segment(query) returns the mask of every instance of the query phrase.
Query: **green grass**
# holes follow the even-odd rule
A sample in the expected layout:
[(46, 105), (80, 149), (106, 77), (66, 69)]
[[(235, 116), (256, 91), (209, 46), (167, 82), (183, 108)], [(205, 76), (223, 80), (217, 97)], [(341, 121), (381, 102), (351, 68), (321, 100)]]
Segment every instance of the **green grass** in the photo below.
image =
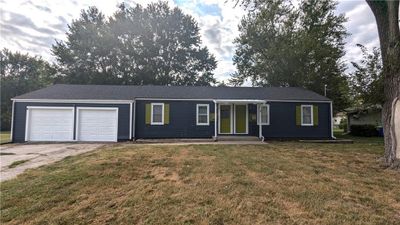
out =
[(0, 152), (0, 155), (15, 155), (15, 153), (4, 152)]
[(0, 132), (0, 144), (10, 142), (10, 132), (8, 131), (4, 131)]
[(383, 140), (360, 138), (355, 140), (355, 144), (323, 144), (288, 142), (272, 142), (266, 145), (220, 145), (160, 146), (119, 144), (106, 146), (101, 150), (72, 157), (56, 163), (26, 172), (15, 179), (1, 183), (0, 224), (352, 224), (400, 224), (400, 173), (381, 167), (378, 159), (383, 155)]
[(23, 163), (30, 161), (28, 160), (17, 160), (19, 161), (15, 161), (8, 166), (8, 168), (14, 168), (22, 164), (25, 164)]

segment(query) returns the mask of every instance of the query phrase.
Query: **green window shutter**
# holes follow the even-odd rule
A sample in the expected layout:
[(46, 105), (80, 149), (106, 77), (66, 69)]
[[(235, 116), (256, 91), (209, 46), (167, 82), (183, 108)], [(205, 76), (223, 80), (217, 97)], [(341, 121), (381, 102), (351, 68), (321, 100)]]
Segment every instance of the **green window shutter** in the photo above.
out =
[(299, 105), (300, 106), (296, 106), (296, 125), (301, 126), (301, 106)]
[(169, 116), (170, 112), (170, 105), (168, 104), (164, 104), (164, 124), (169, 124), (170, 120), (170, 114)]
[[(210, 122), (214, 122), (215, 120), (215, 114), (214, 113), (210, 113), (209, 116), (209, 118)], [(196, 119), (197, 119), (197, 118), (196, 117)]]
[(150, 105), (149, 103), (145, 105), (145, 123), (147, 124), (151, 124), (151, 103)]
[(319, 123), (318, 119), (319, 121), (318, 114), (318, 106), (314, 105), (313, 108), (313, 120), (314, 126), (318, 126), (318, 121)]

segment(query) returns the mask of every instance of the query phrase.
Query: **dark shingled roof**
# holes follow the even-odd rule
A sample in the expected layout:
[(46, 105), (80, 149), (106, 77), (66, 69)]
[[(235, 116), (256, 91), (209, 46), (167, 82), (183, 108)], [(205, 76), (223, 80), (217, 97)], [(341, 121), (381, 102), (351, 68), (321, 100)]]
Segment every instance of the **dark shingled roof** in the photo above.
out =
[(195, 86), (150, 86), (106, 85), (76, 85), (58, 84), (15, 97), (14, 99), (52, 99), (59, 100), (66, 99), (83, 100), (87, 99), (100, 100), (132, 100), (135, 98), (154, 98), (177, 99), (249, 99), (272, 100), (295, 100), (330, 101), (330, 99), (311, 91), (302, 88), (290, 87), (217, 87)]

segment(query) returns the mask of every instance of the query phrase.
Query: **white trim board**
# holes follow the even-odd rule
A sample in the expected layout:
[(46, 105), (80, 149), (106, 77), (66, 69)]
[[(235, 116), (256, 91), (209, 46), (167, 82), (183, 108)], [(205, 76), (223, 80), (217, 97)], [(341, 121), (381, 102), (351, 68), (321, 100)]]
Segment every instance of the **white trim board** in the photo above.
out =
[(129, 114), (129, 140), (133, 139), (132, 138), (132, 110), (133, 106), (132, 104), (134, 103), (130, 103)]
[(13, 142), (13, 138), (14, 124), (14, 113), (15, 101), (12, 101), (12, 110), (11, 121), (10, 134), (10, 138), (11, 142)]
[[(249, 119), (248, 104), (229, 104), (219, 103), (218, 106), (218, 134), (226, 135), (227, 134), (231, 134), (236, 135), (234, 134), (241, 135), (245, 135), (249, 133)], [(244, 133), (237, 133), (236, 130), (236, 106), (238, 105), (245, 105), (246, 107), (246, 132)], [(221, 133), (221, 106), (230, 106), (230, 133)]]
[(131, 115), (129, 116), (133, 117), (132, 133), (132, 139), (135, 139), (136, 137), (136, 129), (135, 131), (136, 123), (136, 102), (134, 102), (133, 107), (133, 111)]
[[(233, 120), (234, 127), (233, 132), (233, 134), (248, 134), (248, 129), (249, 131), (248, 126), (249, 126), (248, 113), (248, 104), (233, 104), (233, 108), (234, 110), (233, 115), (234, 113)], [(244, 133), (237, 133), (236, 130), (236, 122), (237, 124), (236, 117), (236, 106), (238, 106), (239, 105), (245, 105), (246, 107), (246, 132)]]
[[(209, 126), (210, 124), (210, 115), (209, 104), (196, 104), (196, 126)], [(207, 109), (207, 115), (206, 113), (207, 118), (207, 122), (205, 123), (200, 123), (199, 120), (199, 107), (206, 107)]]
[(10, 99), (16, 102), (26, 102), (45, 103), (84, 103), (103, 104), (129, 104), (135, 101), (133, 100), (102, 100), (84, 99)]
[[(314, 126), (313, 115), (313, 105), (301, 105), (301, 126)], [(306, 107), (312, 108), (310, 110), (310, 114), (311, 118), (310, 119), (311, 123), (307, 124), (309, 123), (305, 124), (303, 121), (303, 108), (307, 108)]]
[(214, 99), (188, 99), (180, 98), (182, 99), (174, 98), (147, 98), (137, 97), (139, 98), (134, 98), (135, 100), (150, 101), (214, 101)]
[[(150, 125), (164, 125), (164, 103), (151, 103), (151, 121)], [(161, 122), (154, 122), (153, 119), (153, 108), (155, 105), (162, 106), (161, 115)]]
[[(119, 117), (119, 108), (117, 107), (76, 107), (76, 112), (75, 131), (75, 141), (82, 141), (79, 139), (80, 133), (79, 135), (79, 130), (80, 120), (79, 122), (80, 116), (79, 111), (82, 110), (88, 110), (107, 111), (115, 111), (116, 113), (116, 131), (115, 136), (111, 142), (117, 142), (118, 140), (118, 133), (119, 123), (118, 125)], [(93, 140), (96, 141), (105, 141), (103, 140)]]
[[(71, 110), (72, 112), (72, 123), (74, 123), (75, 117), (75, 107), (67, 107), (47, 106), (27, 106), (26, 108), (26, 112), (25, 131), (25, 141), (30, 141), (31, 118), (31, 110), (38, 109), (57, 110)], [(73, 126), (72, 129), (71, 140), (56, 140), (58, 139), (50, 140), (35, 140), (38, 141), (74, 141), (74, 137)]]
[(219, 103), (235, 103), (233, 102), (242, 103), (252, 103), (257, 104), (255, 103), (277, 102), (288, 102), (305, 103), (309, 102), (316, 103), (331, 103), (331, 100), (284, 100), (262, 99), (188, 99), (166, 98), (135, 98), (131, 100), (117, 100), (107, 99), (103, 100), (95, 99), (18, 99), (12, 98), (13, 101), (18, 102), (27, 102), (50, 103), (93, 103), (116, 104), (129, 104), (137, 100), (141, 100), (164, 101), (211, 101)]
[[(218, 134), (223, 134), (221, 135), (228, 134), (233, 134), (233, 118), (232, 120), (233, 115), (232, 104), (221, 104), (221, 102), (218, 106)], [(229, 106), (230, 108), (230, 132), (228, 133), (221, 133), (221, 106)]]
[[(257, 125), (270, 125), (270, 105), (268, 104), (258, 104), (257, 107)], [(263, 107), (267, 107), (267, 113), (268, 119), (267, 123), (262, 123), (261, 120), (261, 108)]]

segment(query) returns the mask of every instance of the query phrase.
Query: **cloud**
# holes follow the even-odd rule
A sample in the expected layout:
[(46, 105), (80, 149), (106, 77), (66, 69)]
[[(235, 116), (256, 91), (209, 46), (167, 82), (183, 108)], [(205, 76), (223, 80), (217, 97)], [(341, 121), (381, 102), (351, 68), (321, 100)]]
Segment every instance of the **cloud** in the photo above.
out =
[[(0, 0), (0, 7), (2, 11), (0, 23), (0, 48), (6, 47), (11, 50), (38, 55), (53, 62), (55, 57), (51, 55), (51, 46), (57, 40), (65, 40), (68, 26), (73, 20), (78, 18), (82, 9), (86, 9), (90, 6), (95, 6), (107, 16), (111, 16), (122, 2), (131, 5), (138, 4), (145, 5), (159, 0), (78, 0), (51, 0), (31, 1)], [(234, 39), (239, 35), (238, 25), (242, 17), (246, 12), (240, 7), (235, 5), (235, 1), (213, 0), (168, 0), (170, 7), (179, 6), (183, 12), (193, 16), (199, 25), (202, 42), (217, 59), (218, 65), (215, 71), (216, 78), (221, 81), (228, 79), (230, 74), (237, 70), (231, 61), (235, 51)], [(369, 48), (380, 46), (374, 17), (366, 2), (362, 0), (346, 1), (348, 0), (340, 0), (336, 12), (345, 14), (349, 20), (344, 24), (351, 35), (346, 40), (346, 54), (344, 59), (347, 63), (360, 59), (361, 53), (356, 44), (360, 43)]]
[(379, 40), (377, 28), (374, 16), (372, 12), (366, 2), (360, 0), (356, 1), (352, 1), (340, 0), (337, 9), (337, 13), (343, 13), (349, 20), (344, 24), (347, 30), (350, 35), (346, 39), (346, 44), (345, 48), (346, 54), (344, 57), (344, 61), (347, 63), (349, 72), (354, 69), (349, 62), (353, 61), (357, 61), (361, 59), (361, 50), (355, 45), (360, 44), (365, 45), (368, 49), (372, 49), (374, 47), (379, 47)]

